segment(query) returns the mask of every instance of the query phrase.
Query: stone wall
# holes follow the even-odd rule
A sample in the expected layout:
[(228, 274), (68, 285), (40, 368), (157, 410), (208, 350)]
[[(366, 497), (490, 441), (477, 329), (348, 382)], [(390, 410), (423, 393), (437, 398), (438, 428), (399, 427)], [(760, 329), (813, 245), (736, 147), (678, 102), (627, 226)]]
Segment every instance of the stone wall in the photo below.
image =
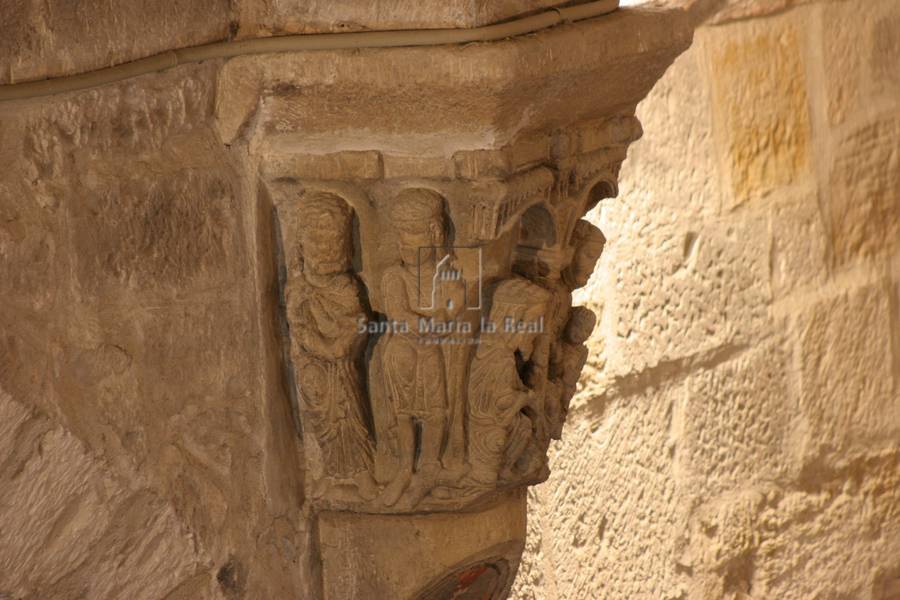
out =
[[(641, 134), (632, 109), (689, 41), (692, 29), (685, 15), (671, 11), (622, 11), (606, 17), (495, 43), (257, 55), (192, 63), (70, 93), (0, 102), (0, 472), (0, 600), (140, 599), (153, 600), (344, 598), (346, 589), (364, 589), (375, 561), (363, 557), (344, 570), (345, 560), (374, 546), (413, 591), (443, 585), (446, 574), (466, 579), (488, 559), (504, 587), (507, 567), (517, 564), (524, 531), (524, 495), (493, 509), (490, 528), (476, 522), (439, 551), (424, 552), (458, 528), (450, 513), (406, 523), (405, 533), (382, 545), (378, 527), (352, 527), (367, 538), (344, 553), (342, 523), (317, 514), (314, 462), (300, 438), (298, 387), (283, 353), (292, 326), (278, 282), (301, 257), (278, 223), (307, 188), (323, 184), (357, 199), (366, 248), (394, 246), (397, 231), (376, 238), (370, 201), (393, 200), (400, 189), (427, 185), (445, 192), (457, 239), (485, 232), (511, 252), (526, 203), (554, 200), (553, 213), (577, 207), (580, 216), (590, 193), (612, 189), (627, 144)], [(29, 1), (0, 4), (0, 22), (13, 32), (0, 47), (0, 83), (82, 72), (162, 50), (236, 35), (216, 0), (178, 11), (110, 9), (103, 2), (85, 2), (73, 9)], [(463, 0), (463, 25), (549, 4), (552, 0), (517, 0), (488, 4)], [(494, 258), (485, 263), (497, 274), (512, 267)], [(371, 254), (362, 258), (361, 273), (375, 262)], [(211, 14), (200, 28), (194, 10)], [(423, 553), (407, 540), (423, 538)], [(488, 215), (479, 229), (474, 215)]]
[[(593, 216), (611, 242), (590, 286), (580, 299), (603, 312), (588, 370), (547, 483), (532, 491), (529, 550), (514, 596), (522, 599), (797, 598), (896, 600), (900, 573), (900, 204), (899, 10), (894, 0), (819, 1), (743, 0), (720, 12), (640, 108), (646, 137), (629, 152), (618, 199), (607, 199)], [(304, 82), (314, 61), (267, 57), (189, 65), (74, 94), (0, 104), (0, 599), (138, 598), (152, 600), (313, 598), (318, 587), (300, 444), (294, 425), (279, 329), (273, 199), (259, 181), (321, 169), (328, 161), (305, 163), (297, 148), (316, 139), (284, 136), (283, 123), (301, 120), (284, 97), (302, 97), (302, 88), (282, 82), (257, 106), (256, 62)], [(364, 15), (348, 3), (307, 2), (302, 22), (292, 18), (302, 2), (179, 2), (180, 11), (126, 10), (91, 1), (73, 7), (22, 0), (0, 8), (0, 83), (80, 72), (184, 45), (274, 33), (404, 26), (470, 26), (557, 4), (556, 0), (444, 3), (447, 12), (421, 16), (412, 0), (385, 0)], [(599, 111), (626, 102), (613, 92), (572, 94), (564, 77), (547, 86), (501, 89), (510, 99), (485, 106), (502, 121), (519, 119), (507, 105), (535, 102), (530, 113), (570, 115), (563, 104)], [(422, 176), (429, 163), (418, 156), (344, 152), (383, 177)], [(319, 74), (341, 64), (387, 89), (383, 96), (354, 95), (377, 116), (386, 114), (372, 98), (414, 99), (378, 71), (317, 55)], [(459, 116), (421, 123), (428, 130), (472, 127), (484, 136), (489, 118), (459, 103)], [(496, 90), (478, 80), (511, 76), (486, 54), (469, 90), (474, 99)], [(579, 41), (597, 56), (608, 56), (625, 42), (603, 34)], [(633, 63), (622, 62), (612, 74), (596, 66), (594, 86), (633, 74)], [(268, 123), (282, 145), (268, 147), (249, 132)], [(632, 43), (646, 49), (671, 30), (662, 26)], [(581, 47), (559, 43), (555, 56), (582, 53)]]
[(302, 469), (288, 402), (279, 387), (281, 349), (276, 340), (274, 252), (269, 205), (255, 191), (245, 157), (222, 144), (213, 123), (216, 65), (190, 66), (68, 96), (0, 104), (0, 428), (0, 599), (138, 598), (175, 600), (248, 597), (287, 598), (306, 589)]
[(603, 313), (578, 399), (553, 460), (551, 480), (531, 491), (528, 550), (513, 596), (521, 600), (604, 599), (813, 599), (893, 600), (900, 597), (900, 88), (900, 6), (893, 0), (838, 2), (734, 2), (696, 33), (694, 46), (679, 59), (637, 111), (647, 135), (628, 152), (618, 198), (606, 200), (592, 216), (611, 241), (583, 299)]

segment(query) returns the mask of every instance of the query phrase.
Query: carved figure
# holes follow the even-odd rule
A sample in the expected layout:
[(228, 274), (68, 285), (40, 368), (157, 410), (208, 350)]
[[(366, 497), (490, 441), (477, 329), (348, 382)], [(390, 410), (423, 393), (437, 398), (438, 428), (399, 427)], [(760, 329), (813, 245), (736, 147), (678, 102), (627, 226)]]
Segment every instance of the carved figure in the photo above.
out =
[[(440, 460), (448, 409), (447, 379), (440, 338), (448, 334), (440, 328), (423, 326), (423, 322), (449, 323), (464, 306), (464, 298), (455, 292), (459, 282), (435, 276), (437, 269), (452, 270), (452, 258), (446, 248), (443, 200), (437, 193), (426, 189), (408, 189), (399, 194), (390, 213), (391, 223), (398, 236), (399, 263), (385, 270), (381, 283), (382, 301), (391, 328), (376, 344), (372, 361), (378, 365), (374, 372), (386, 400), (376, 410), (392, 414), (376, 414), (379, 465), (375, 468), (379, 479), (389, 481), (381, 497), (385, 506), (393, 506), (407, 490), (408, 502), (412, 507), (437, 485), (442, 467)], [(433, 290), (434, 285), (440, 285), (443, 289)]]
[(558, 400), (549, 404), (548, 409), (548, 418), (551, 429), (551, 438), (560, 439), (562, 430), (567, 414), (570, 402), (575, 393), (579, 377), (588, 357), (588, 349), (584, 344), (592, 333), (596, 323), (596, 317), (590, 309), (582, 306), (572, 308), (563, 335), (562, 342), (559, 346), (559, 360), (553, 373), (551, 373)]
[(563, 271), (562, 278), (570, 291), (577, 289), (586, 285), (605, 246), (606, 239), (600, 229), (583, 219), (576, 222), (572, 232), (571, 245), (574, 249), (572, 260), (568, 268)]
[(563, 255), (572, 252), (569, 264), (560, 272), (557, 266), (561, 261), (556, 260), (557, 253), (551, 250), (542, 250), (544, 270), (531, 268), (527, 262), (519, 265), (519, 271), (549, 292), (546, 314), (546, 334), (537, 341), (527, 382), (530, 387), (538, 391), (540, 396), (547, 399), (547, 406), (538, 413), (542, 424), (538, 431), (542, 431), (541, 443), (547, 446), (551, 437), (558, 437), (562, 425), (559, 399), (564, 391), (560, 376), (564, 369), (562, 338), (570, 315), (573, 290), (586, 284), (605, 245), (605, 238), (600, 230), (585, 220), (577, 220), (567, 250), (562, 250)]
[(492, 331), (483, 331), (471, 368), (468, 389), (469, 411), (469, 460), (472, 467), (468, 477), (477, 484), (490, 485), (501, 479), (511, 479), (531, 473), (543, 466), (543, 450), (535, 446), (540, 436), (542, 401), (540, 392), (529, 386), (527, 374), (537, 339), (540, 335), (549, 295), (545, 289), (522, 278), (516, 277), (501, 282), (495, 290), (489, 321), (493, 324)]
[(287, 296), (294, 349), (293, 355), (298, 375), (303, 414), (310, 424), (322, 453), (326, 477), (335, 485), (354, 487), (362, 498), (374, 497), (376, 490), (370, 471), (372, 465), (373, 445), (366, 423), (363, 393), (358, 362), (366, 343), (366, 335), (358, 333), (358, 322), (368, 317), (361, 298), (361, 285), (351, 269), (352, 244), (351, 239), (352, 213), (345, 201), (336, 195), (322, 192), (311, 195), (300, 206), (300, 253), (299, 272), (288, 281)]

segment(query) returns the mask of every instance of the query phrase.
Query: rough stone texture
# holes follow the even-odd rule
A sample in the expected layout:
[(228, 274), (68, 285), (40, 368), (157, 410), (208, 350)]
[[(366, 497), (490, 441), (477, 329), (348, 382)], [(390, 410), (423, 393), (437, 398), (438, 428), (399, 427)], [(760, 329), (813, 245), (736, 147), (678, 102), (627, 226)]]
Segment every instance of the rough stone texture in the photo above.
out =
[(738, 20), (750, 17), (757, 17), (779, 12), (804, 4), (811, 0), (726, 0), (719, 5), (721, 6), (710, 19), (710, 23), (721, 23), (733, 20)]
[[(579, 414), (568, 427), (551, 466), (551, 478), (546, 484), (537, 487), (530, 515), (542, 532), (540, 547), (544, 559), (537, 565), (526, 565), (513, 598), (678, 598), (681, 590), (675, 565), (671, 561), (675, 546), (674, 534), (681, 529), (676, 496), (671, 431), (675, 405), (683, 401), (684, 389), (677, 386), (665, 389), (651, 389), (608, 407), (610, 417), (598, 423), (593, 415)], [(545, 589), (532, 591), (523, 584), (534, 580), (547, 582)], [(526, 567), (548, 570), (546, 574), (537, 577)]]
[(859, 10), (851, 3), (838, 3), (830, 10), (823, 13), (822, 35), (820, 43), (827, 67), (824, 71), (827, 112), (830, 122), (836, 126), (863, 114), (866, 108), (889, 107), (898, 92), (900, 81), (898, 74), (898, 45), (895, 35), (888, 34), (900, 19), (900, 9), (895, 2), (882, 0), (866, 3), (866, 10)]
[(92, 70), (134, 60), (175, 48), (196, 45), (224, 39), (228, 36), (231, 17), (230, 1), (226, 0), (182, 0), (164, 5), (151, 3), (113, 2), (105, 0), (92, 0), (73, 3), (66, 0), (11, 0), (0, 3), (0, 31), (4, 31), (0, 44), (0, 84), (51, 77)]
[(678, 454), (679, 482), (696, 490), (697, 495), (715, 496), (735, 489), (764, 482), (782, 480), (792, 475), (791, 437), (793, 421), (797, 419), (796, 406), (788, 400), (788, 357), (779, 343), (765, 344), (730, 361), (702, 370), (687, 379), (685, 404), (676, 411), (677, 437), (681, 443), (674, 451)]
[(455, 0), (433, 1), (411, 0), (383, 0), (361, 3), (350, 0), (315, 0), (311, 2), (298, 0), (276, 0), (269, 2), (239, 2), (241, 35), (256, 35), (273, 32), (279, 33), (338, 32), (345, 31), (444, 28), (470, 28), (490, 24), (566, 3), (561, 0)]
[[(280, 386), (273, 302), (275, 284), (270, 208), (249, 184), (240, 158), (220, 144), (212, 124), (215, 71), (207, 64), (48, 101), (0, 106), (0, 158), (5, 166), (0, 203), (0, 386), (15, 403), (40, 416), (47, 432), (19, 433), (45, 449), (24, 465), (36, 473), (1, 486), (12, 507), (30, 505), (30, 515), (48, 531), (30, 539), (8, 512), (1, 519), (2, 591), (18, 597), (117, 599), (128, 596), (154, 598), (285, 597), (306, 585), (301, 574), (307, 541), (300, 515), (302, 473), (288, 402)], [(84, 528), (84, 513), (96, 519), (96, 530), (87, 529), (83, 548), (70, 539)], [(41, 538), (60, 547), (38, 561)]]
[[(346, 598), (418, 598), (420, 593), (449, 571), (464, 570), (483, 562), (496, 564), (505, 572), (499, 587), (508, 588), (523, 546), (526, 526), (525, 490), (517, 490), (497, 504), (486, 509), (459, 513), (435, 513), (414, 520), (404, 516), (390, 515), (371, 516), (336, 512), (322, 514), (319, 524), (323, 563), (324, 600), (342, 600)], [(407, 556), (410, 552), (417, 557), (415, 564), (395, 559), (399, 556)]]
[[(900, 438), (900, 407), (897, 385), (893, 378), (891, 318), (887, 285), (879, 282), (815, 304), (806, 314), (798, 317), (798, 352), (800, 360), (800, 404), (808, 442), (806, 450), (812, 457), (826, 457), (832, 453), (839, 453), (841, 460), (859, 454), (869, 448), (892, 448)], [(839, 378), (829, 376), (836, 372), (844, 374)]]
[(107, 0), (92, 0), (73, 3), (66, 0), (10, 0), (0, 4), (0, 31), (5, 32), (0, 42), (0, 84), (79, 73), (129, 62), (170, 50), (236, 38), (241, 39), (284, 34), (406, 29), (473, 28), (513, 19), (567, 3), (561, 0), (380, 0), (373, 2), (358, 2), (354, 0), (181, 0), (159, 4), (143, 2), (111, 2)]
[(178, 589), (192, 588), (195, 598), (218, 598), (210, 572), (210, 559), (182, 524), (174, 507), (148, 488), (137, 488), (127, 477), (110, 475), (107, 464), (90, 454), (78, 440), (42, 414), (31, 412), (0, 389), (0, 450), (4, 459), (0, 468), (0, 533), (0, 597), (60, 599), (77, 597), (104, 598), (140, 598), (153, 599), (175, 597)]
[(713, 105), (719, 131), (724, 132), (724, 161), (727, 166), (725, 173), (730, 178), (734, 203), (739, 203), (800, 179), (809, 165), (810, 128), (807, 107), (806, 75), (797, 30), (791, 25), (753, 24), (744, 27), (712, 30), (722, 36), (711, 35), (707, 43), (711, 56)]
[[(606, 19), (495, 45), (245, 58), (186, 67), (78, 94), (0, 106), (0, 500), (0, 598), (313, 599), (322, 582), (313, 541), (322, 533), (304, 508), (303, 458), (280, 347), (273, 201), (256, 180), (330, 179), (501, 178), (577, 149), (614, 164), (638, 130), (631, 119), (594, 120), (635, 102), (654, 79), (633, 58), (646, 52), (655, 73), (667, 66), (673, 39), (686, 41), (686, 20), (660, 20), (649, 11), (625, 11)], [(513, 595), (522, 599), (825, 599), (896, 600), (900, 592), (900, 259), (898, 251), (898, 58), (896, 1), (731, 1), (638, 111), (648, 135), (631, 150), (618, 199), (604, 199), (594, 216), (611, 242), (591, 285), (576, 298), (602, 313), (582, 387), (551, 461), (551, 480), (531, 493), (526, 552)], [(138, 12), (138, 26), (97, 2), (40, 13), (36, 3), (6, 2), (0, 10), (4, 37), (0, 81), (21, 80), (117, 63), (170, 47), (239, 35), (416, 24), (470, 26), (536, 8), (545, 2), (443, 3), (424, 22), (420, 3), (404, 17), (363, 23), (351, 3), (193, 3), (175, 20), (165, 11)], [(327, 13), (292, 19), (298, 7)], [(521, 540), (518, 512), (510, 536)], [(621, 145), (594, 150), (604, 139)]]
[(859, 256), (869, 257), (897, 245), (900, 240), (900, 152), (897, 141), (900, 137), (900, 117), (889, 113), (875, 119), (869, 124), (855, 129), (837, 142), (836, 156), (830, 182), (832, 244), (837, 262), (844, 264)]
[(594, 218), (610, 240), (603, 258), (581, 298), (603, 313), (567, 426), (552, 462), (551, 478), (531, 492), (528, 538), (514, 597), (524, 600), (672, 598), (746, 600), (759, 598), (886, 600), (900, 597), (900, 283), (898, 157), (897, 36), (883, 34), (896, 17), (897, 2), (754, 2), (721, 2), (711, 24), (696, 31), (693, 48), (680, 57), (636, 112), (646, 131), (623, 165), (619, 198), (604, 200)]
[[(220, 113), (230, 115), (229, 133), (243, 114), (254, 123), (248, 134), (251, 152), (271, 158), (284, 154), (328, 155), (348, 151), (361, 152), (375, 148), (389, 155), (447, 159), (459, 152), (516, 148), (504, 157), (512, 169), (547, 158), (550, 152), (548, 132), (616, 114), (639, 101), (656, 80), (651, 75), (670, 63), (672, 45), (686, 42), (691, 33), (688, 17), (671, 11), (662, 19), (656, 11), (623, 10), (606, 16), (494, 43), (356, 51), (331, 51), (244, 56), (227, 62), (222, 73), (218, 103)], [(616, 80), (616, 85), (606, 85), (604, 94), (572, 93), (573, 80), (588, 81), (592, 87)], [(247, 79), (262, 81), (262, 100), (254, 112), (246, 94)], [(619, 31), (633, 32), (624, 37)]]
[(772, 294), (776, 298), (781, 298), (790, 294), (793, 290), (819, 286), (826, 281), (829, 252), (828, 238), (818, 194), (804, 190), (799, 193), (796, 198), (786, 195), (783, 201), (776, 203), (770, 208), (771, 240), (769, 250)]

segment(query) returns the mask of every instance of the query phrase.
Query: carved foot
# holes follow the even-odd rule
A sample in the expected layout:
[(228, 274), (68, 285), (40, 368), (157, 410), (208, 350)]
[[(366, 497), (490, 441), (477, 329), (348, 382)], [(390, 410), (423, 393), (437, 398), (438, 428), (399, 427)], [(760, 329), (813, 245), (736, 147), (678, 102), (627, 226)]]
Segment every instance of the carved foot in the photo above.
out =
[(410, 471), (405, 470), (396, 476), (384, 490), (381, 497), (381, 501), (385, 506), (390, 507), (395, 505), (406, 490), (410, 483), (412, 476)]
[(441, 471), (441, 464), (436, 462), (426, 465), (422, 465), (413, 476), (407, 492), (407, 501), (411, 508), (415, 507), (422, 500), (433, 490), (438, 483), (439, 475)]
[(373, 500), (378, 494), (379, 490), (377, 485), (371, 474), (367, 472), (361, 472), (356, 475), (354, 479), (360, 498), (366, 501)]

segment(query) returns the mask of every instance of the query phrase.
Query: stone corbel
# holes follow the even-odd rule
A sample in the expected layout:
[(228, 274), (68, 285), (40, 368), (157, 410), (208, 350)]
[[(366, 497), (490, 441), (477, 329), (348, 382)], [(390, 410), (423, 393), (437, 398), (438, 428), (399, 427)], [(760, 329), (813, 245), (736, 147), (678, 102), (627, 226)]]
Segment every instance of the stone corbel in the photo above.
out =
[(546, 480), (548, 443), (559, 437), (587, 352), (585, 344), (596, 318), (586, 307), (572, 307), (572, 291), (586, 284), (606, 240), (583, 216), (603, 199), (617, 195), (617, 177), (629, 144), (642, 135), (634, 108), (691, 38), (687, 17), (676, 12), (621, 10), (611, 15), (553, 28), (530, 36), (485, 44), (240, 57), (223, 69), (217, 110), (226, 140), (246, 142), (274, 205), (281, 246), (286, 346), (306, 460), (309, 509), (316, 519), (324, 598), (503, 598), (509, 591), (525, 541), (525, 487)]

